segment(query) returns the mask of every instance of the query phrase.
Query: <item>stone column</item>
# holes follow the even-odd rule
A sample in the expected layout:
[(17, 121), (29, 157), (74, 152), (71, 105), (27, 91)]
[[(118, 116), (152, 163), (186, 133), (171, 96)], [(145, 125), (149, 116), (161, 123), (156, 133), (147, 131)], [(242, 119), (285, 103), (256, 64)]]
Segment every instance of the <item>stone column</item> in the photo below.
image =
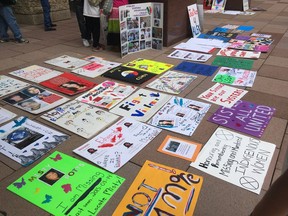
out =
[[(43, 22), (43, 14), (41, 5), (40, 0), (18, 0), (16, 5), (13, 6), (15, 15), (17, 19), (17, 22), (23, 24), (42, 24)], [(51, 10), (51, 17), (53, 21), (55, 21), (67, 19), (71, 18), (69, 3), (69, 0), (50, 0)]]

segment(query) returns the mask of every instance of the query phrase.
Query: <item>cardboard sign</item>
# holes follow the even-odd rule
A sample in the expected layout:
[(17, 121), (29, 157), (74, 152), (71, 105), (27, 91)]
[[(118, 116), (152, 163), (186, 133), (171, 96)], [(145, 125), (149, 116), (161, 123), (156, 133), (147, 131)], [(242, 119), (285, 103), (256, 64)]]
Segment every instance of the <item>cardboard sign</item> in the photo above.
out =
[(197, 78), (196, 76), (189, 74), (182, 73), (174, 71), (167, 71), (166, 73), (162, 75), (158, 78), (153, 81), (146, 86), (148, 88), (154, 89), (158, 91), (166, 92), (172, 94), (178, 94), (182, 92), (187, 86)]
[(66, 55), (65, 55), (49, 60), (45, 61), (45, 63), (60, 67), (65, 69), (69, 69), (72, 70), (81, 67), (90, 63), (90, 62), (85, 60), (73, 57)]
[(111, 172), (115, 172), (129, 161), (133, 157), (140, 151), (161, 132), (161, 130), (132, 119), (130, 118), (122, 118), (122, 119), (89, 141), (73, 151), (77, 154), (91, 161), (101, 167)]
[(249, 70), (253, 67), (254, 61), (254, 60), (247, 59), (243, 59), (230, 57), (216, 56), (213, 62), (212, 61), (212, 65), (225, 67), (236, 68)]
[(248, 91), (241, 89), (239, 89), (225, 85), (220, 83), (216, 83), (215, 85), (204, 92), (198, 96), (198, 98), (217, 104), (222, 106), (230, 108), (248, 92)]
[(222, 67), (221, 67), (215, 76), (212, 81), (215, 82), (232, 85), (237, 86), (239, 86), (252, 87), (254, 83), (257, 73), (256, 71), (247, 70), (234, 68)]
[(157, 74), (154, 74), (147, 72), (135, 69), (131, 69), (126, 67), (118, 66), (118, 67), (111, 69), (103, 74), (104, 77), (111, 78), (117, 80), (123, 81), (129, 83), (137, 84), (141, 84), (149, 80), (155, 76)]
[(230, 108), (221, 107), (207, 120), (209, 121), (229, 128), (251, 135), (260, 138), (275, 112), (275, 108), (270, 107), (268, 106), (255, 104), (250, 102), (239, 100), (234, 106)]
[(189, 19), (190, 20), (190, 24), (192, 32), (192, 36), (194, 37), (198, 37), (201, 33), (201, 29), (198, 13), (197, 4), (195, 4), (187, 6)]
[(133, 69), (139, 70), (155, 74), (160, 74), (172, 68), (174, 65), (166, 63), (151, 60), (139, 58), (137, 59), (122, 65), (123, 66)]
[(69, 95), (74, 95), (79, 93), (84, 92), (96, 86), (96, 83), (89, 81), (78, 76), (76, 76), (70, 73), (63, 73), (63, 74), (42, 82), (40, 84), (44, 86), (59, 92)]
[(24, 166), (27, 166), (35, 161), (43, 155), (63, 142), (67, 140), (69, 136), (31, 120), (26, 117), (19, 117), (19, 118), (0, 127), (1, 132), (0, 137), (0, 152), (10, 158)]
[(202, 144), (182, 139), (172, 136), (168, 135), (164, 140), (158, 149), (159, 152), (187, 160), (193, 162), (196, 158), (200, 151), (202, 147)]
[(126, 99), (118, 104), (113, 108), (112, 107), (111, 112), (121, 116), (133, 118), (137, 120), (142, 122), (146, 122), (149, 118), (151, 118), (153, 114), (163, 106), (171, 97), (171, 96), (166, 94), (148, 90), (144, 89), (140, 89), (134, 93)]
[(72, 215), (97, 215), (99, 212), (119, 188), (124, 181), (124, 179), (118, 176), (79, 160), (60, 152), (56, 151), (7, 187), (7, 189), (43, 209), (51, 214), (59, 216)]
[(260, 194), (261, 189), (270, 164), (276, 146), (273, 144), (239, 134), (219, 127), (204, 146), (199, 155), (194, 163), (191, 163), (192, 166), (204, 172), (252, 192)]
[(0, 97), (4, 96), (17, 91), (26, 87), (30, 85), (30, 84), (27, 83), (10, 77), (4, 75), (0, 75)]
[(203, 118), (210, 108), (210, 104), (204, 103), (197, 101), (184, 98), (177, 97), (173, 96), (149, 121), (149, 124), (164, 129), (189, 136), (191, 136), (197, 128)]
[(56, 71), (51, 69), (36, 65), (31, 65), (31, 66), (14, 71), (9, 73), (10, 74), (24, 79), (32, 82), (39, 83), (48, 79), (52, 78), (61, 74), (63, 72)]
[(3, 97), (3, 101), (20, 109), (24, 110), (33, 114), (38, 114), (60, 105), (68, 101), (69, 99), (60, 95), (54, 93), (46, 90), (37, 86), (30, 86), (26, 88), (25, 88), (18, 92), (12, 94), (4, 98)]
[(113, 214), (113, 216), (126, 215), (188, 215), (193, 215), (203, 182), (203, 177), (170, 167), (152, 162), (147, 160), (140, 171), (137, 176)]
[(117, 120), (118, 116), (100, 109), (94, 106), (90, 105), (74, 100), (56, 108), (42, 115), (41, 118), (47, 120), (76, 134), (85, 138), (90, 138), (103, 129), (112, 123)]
[(110, 81), (105, 81), (95, 87), (77, 98), (76, 99), (76, 100), (99, 107), (110, 109), (122, 100), (127, 97), (134, 91), (136, 90), (136, 87), (134, 86), (127, 85)]

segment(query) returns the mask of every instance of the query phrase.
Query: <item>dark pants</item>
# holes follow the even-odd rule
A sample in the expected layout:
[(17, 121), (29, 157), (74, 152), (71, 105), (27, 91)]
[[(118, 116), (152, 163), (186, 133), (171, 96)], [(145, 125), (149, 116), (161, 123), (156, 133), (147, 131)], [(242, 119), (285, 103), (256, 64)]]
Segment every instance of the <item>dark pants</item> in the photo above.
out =
[(86, 23), (86, 27), (88, 35), (91, 35), (92, 33), (93, 43), (93, 47), (95, 47), (99, 46), (100, 32), (100, 18), (98, 17), (91, 17), (85, 16)]
[(75, 10), (78, 24), (81, 35), (81, 38), (84, 39), (91, 40), (91, 35), (88, 35), (87, 32), (86, 27), (86, 23), (83, 13), (83, 5), (81, 2), (80, 4), (75, 2)]
[(41, 0), (41, 5), (43, 10), (44, 24), (45, 29), (50, 28), (52, 24), (52, 23), (50, 15), (50, 5), (49, 0)]

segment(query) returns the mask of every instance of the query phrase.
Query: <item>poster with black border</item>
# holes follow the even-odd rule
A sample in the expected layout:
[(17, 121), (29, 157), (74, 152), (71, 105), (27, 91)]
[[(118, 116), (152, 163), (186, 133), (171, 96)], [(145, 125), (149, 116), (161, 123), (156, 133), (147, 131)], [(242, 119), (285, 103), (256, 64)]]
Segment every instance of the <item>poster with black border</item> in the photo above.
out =
[(121, 56), (123, 57), (131, 53), (137, 52), (149, 49), (162, 49), (163, 45), (163, 24), (164, 10), (163, 3), (152, 2), (148, 3), (130, 4), (123, 6), (119, 7), (120, 34), (121, 52)]

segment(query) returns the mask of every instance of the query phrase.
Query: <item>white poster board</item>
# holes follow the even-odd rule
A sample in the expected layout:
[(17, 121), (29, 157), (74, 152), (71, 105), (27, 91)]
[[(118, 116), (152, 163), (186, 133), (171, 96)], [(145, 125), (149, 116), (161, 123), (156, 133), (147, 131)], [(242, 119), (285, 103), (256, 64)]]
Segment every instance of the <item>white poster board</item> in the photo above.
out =
[(139, 4), (130, 4), (123, 6), (119, 7), (120, 34), (121, 52), (121, 56), (123, 57), (128, 54), (144, 50), (151, 49), (162, 49), (163, 43), (163, 20), (164, 14), (163, 7), (163, 3), (141, 3)]
[(266, 142), (250, 137), (239, 134), (219, 127), (204, 146), (194, 163), (191, 163), (192, 166), (204, 172), (231, 183), (242, 188), (258, 194), (260, 193), (267, 172), (275, 149), (275, 145), (271, 143)]
[(199, 36), (201, 33), (201, 27), (199, 19), (198, 12), (197, 4), (192, 4), (194, 5), (187, 6), (189, 18), (192, 32), (192, 35), (194, 38)]

